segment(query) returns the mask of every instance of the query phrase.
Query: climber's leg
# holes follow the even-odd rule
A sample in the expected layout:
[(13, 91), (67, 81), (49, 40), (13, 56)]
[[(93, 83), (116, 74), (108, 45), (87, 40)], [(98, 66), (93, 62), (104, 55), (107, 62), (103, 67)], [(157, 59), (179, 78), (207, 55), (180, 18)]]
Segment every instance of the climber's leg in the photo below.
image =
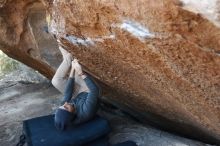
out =
[(52, 80), (52, 83), (56, 89), (57, 88), (61, 93), (64, 93), (65, 88), (67, 80), (67, 75), (71, 67), (72, 55), (70, 53), (62, 52), (63, 56), (63, 60), (59, 67), (58, 68)]

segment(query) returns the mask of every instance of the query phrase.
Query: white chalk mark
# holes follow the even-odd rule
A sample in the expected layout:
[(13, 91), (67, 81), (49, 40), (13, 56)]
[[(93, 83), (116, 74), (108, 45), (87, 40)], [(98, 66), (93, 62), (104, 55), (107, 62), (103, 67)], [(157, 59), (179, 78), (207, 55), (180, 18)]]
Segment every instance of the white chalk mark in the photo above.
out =
[(71, 35), (72, 36), (66, 36), (65, 39), (66, 39), (75, 45), (78, 45), (76, 46), (81, 45), (85, 46), (94, 45), (94, 43), (90, 38), (86, 38), (84, 39), (76, 37)]
[(111, 34), (113, 35), (99, 37), (93, 38), (88, 38), (90, 37), (86, 38), (81, 38), (71, 35), (64, 37), (66, 39), (72, 43), (73, 44), (78, 46), (81, 45), (88, 47), (89, 46), (94, 46), (95, 44), (95, 42), (104, 42), (104, 40), (109, 39), (114, 39), (115, 37), (115, 35)]
[(99, 37), (95, 38), (92, 39), (96, 42), (104, 42), (104, 40), (109, 39), (115, 39), (115, 35), (111, 34), (113, 35)]
[[(56, 17), (56, 13), (54, 10), (52, 13), (52, 16), (48, 16), (47, 20), (48, 22), (48, 26), (49, 32), (55, 35), (64, 34), (65, 34), (65, 20), (63, 16), (58, 16)], [(56, 21), (54, 19), (52, 18), (56, 18)]]
[(137, 22), (132, 21), (128, 20), (124, 20), (122, 24), (121, 23), (120, 28), (125, 30), (129, 32), (134, 36), (137, 37), (142, 40), (146, 38), (151, 38), (155, 36), (155, 35), (148, 30), (148, 29)]

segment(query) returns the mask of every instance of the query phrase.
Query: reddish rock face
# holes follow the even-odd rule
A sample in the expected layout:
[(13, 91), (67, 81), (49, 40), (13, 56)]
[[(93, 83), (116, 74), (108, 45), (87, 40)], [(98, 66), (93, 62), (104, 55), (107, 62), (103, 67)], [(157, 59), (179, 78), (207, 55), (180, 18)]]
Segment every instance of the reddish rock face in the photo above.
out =
[[(150, 121), (159, 125), (167, 129), (172, 129), (195, 138), (199, 138), (211, 142), (220, 143), (220, 33), (220, 29), (211, 22), (200, 15), (181, 9), (182, 4), (177, 1), (171, 0), (121, 0), (115, 1), (111, 0), (105, 1), (92, 0), (76, 1), (71, 0), (61, 1), (53, 0), (55, 1), (43, 1), (43, 3), (47, 11), (47, 17), (50, 33), (53, 34), (60, 40), (67, 50), (77, 57), (86, 70), (101, 82), (106, 96), (108, 100), (121, 107), (140, 118), (144, 122)], [(53, 71), (57, 66), (53, 66), (55, 62), (60, 62), (55, 59), (60, 58), (57, 51), (53, 45), (45, 47), (46, 42), (54, 43), (53, 38), (45, 33), (36, 29), (44, 26), (46, 22), (27, 19), (24, 18), (36, 18), (35, 13), (30, 13), (34, 6), (27, 8), (28, 4), (24, 0), (24, 6), (17, 1), (4, 6), (0, 12), (2, 22), (5, 22), (5, 28), (0, 31), (2, 35), (4, 30), (10, 30), (7, 26), (11, 26), (12, 22), (3, 19), (5, 15), (15, 21), (17, 25), (10, 34), (5, 33), (5, 37), (0, 39), (1, 46), (4, 43), (4, 51), (16, 59), (20, 60), (38, 70), (48, 77), (52, 77)], [(15, 13), (8, 13), (10, 5), (19, 5), (17, 10), (22, 17), (17, 18)], [(25, 47), (31, 44), (38, 46), (31, 47), (33, 51), (27, 51)], [(27, 29), (30, 25), (37, 32), (32, 34)], [(43, 15), (43, 9), (39, 11), (42, 7), (34, 7)], [(36, 65), (29, 63), (30, 58), (34, 60)], [(27, 59), (23, 59), (26, 54), (31, 57)], [(13, 42), (11, 34), (16, 38)], [(45, 38), (50, 38), (50, 40), (45, 41)], [(37, 39), (37, 42), (30, 43)], [(51, 61), (45, 59), (52, 58)], [(34, 34), (34, 38), (30, 38)], [(39, 55), (31, 55), (37, 53)]]
[(8, 1), (4, 0), (0, 2), (0, 49), (6, 53), (9, 56), (24, 63), (29, 66), (37, 70), (44, 75), (49, 78), (53, 77), (54, 72), (62, 58), (59, 54), (56, 41), (52, 36), (44, 31), (44, 27), (48, 25), (45, 20), (46, 10), (42, 3), (38, 1), (34, 0), (14, 0)]

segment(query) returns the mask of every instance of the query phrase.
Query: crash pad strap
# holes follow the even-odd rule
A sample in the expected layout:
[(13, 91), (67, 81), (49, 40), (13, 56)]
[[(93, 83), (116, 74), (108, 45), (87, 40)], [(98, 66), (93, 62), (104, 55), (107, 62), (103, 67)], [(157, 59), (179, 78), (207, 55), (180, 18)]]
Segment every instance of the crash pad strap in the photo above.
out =
[(26, 139), (25, 134), (23, 134), (19, 137), (19, 141), (16, 146), (22, 146), (26, 143)]

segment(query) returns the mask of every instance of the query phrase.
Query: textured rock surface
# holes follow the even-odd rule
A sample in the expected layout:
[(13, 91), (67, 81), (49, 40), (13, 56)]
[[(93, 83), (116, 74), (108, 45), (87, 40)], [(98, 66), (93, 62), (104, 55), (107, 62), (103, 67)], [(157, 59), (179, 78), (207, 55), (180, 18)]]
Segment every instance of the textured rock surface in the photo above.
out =
[(5, 52), (9, 56), (24, 63), (33, 68), (36, 69), (50, 79), (53, 76), (55, 68), (56, 68), (62, 58), (59, 56), (59, 52), (57, 52), (57, 44), (52, 36), (48, 34), (44, 31), (44, 27), (47, 26), (45, 19), (46, 12), (45, 8), (42, 3), (36, 0), (5, 0), (0, 2), (0, 46), (1, 50)]
[(177, 2), (168, 0), (164, 1), (158, 0), (154, 1), (150, 0), (130, 1), (121, 0), (119, 1), (89, 1), (54, 2), (50, 7), (50, 12), (52, 20), (49, 23), (51, 28), (51, 32), (58, 36), (66, 46), (68, 50), (74, 54), (87, 69), (101, 81), (105, 83), (121, 96), (112, 99), (122, 104), (127, 105), (140, 113), (152, 113), (176, 122), (183, 125), (191, 125), (193, 129), (198, 129), (219, 139), (220, 137), (220, 102), (219, 98), (220, 94), (220, 59), (219, 55), (220, 43), (220, 29), (216, 27), (210, 22), (199, 15), (183, 10)]
[[(42, 3), (36, 1), (15, 0), (6, 2), (1, 4), (0, 15), (0, 32), (1, 36), (0, 41), (1, 49), (12, 57), (23, 62), (39, 71), (48, 77), (51, 78), (58, 63), (62, 59), (57, 51), (55, 42), (53, 38), (42, 30), (46, 24), (43, 20), (45, 12), (43, 8), (43, 3), (47, 11), (47, 17), (50, 32), (60, 39), (65, 48), (78, 58), (87, 71), (103, 83), (105, 93), (108, 98), (116, 104), (136, 114), (143, 121), (151, 121), (167, 129), (172, 129), (186, 135), (196, 138), (211, 142), (220, 143), (220, 49), (220, 29), (201, 15), (181, 9), (183, 3), (173, 0), (141, 0), (137, 1), (129, 0), (120, 0), (116, 1), (110, 0), (89, 0), (79, 1), (69, 0), (63, 1), (53, 0), (42, 0)], [(49, 46), (47, 42), (52, 43)]]

